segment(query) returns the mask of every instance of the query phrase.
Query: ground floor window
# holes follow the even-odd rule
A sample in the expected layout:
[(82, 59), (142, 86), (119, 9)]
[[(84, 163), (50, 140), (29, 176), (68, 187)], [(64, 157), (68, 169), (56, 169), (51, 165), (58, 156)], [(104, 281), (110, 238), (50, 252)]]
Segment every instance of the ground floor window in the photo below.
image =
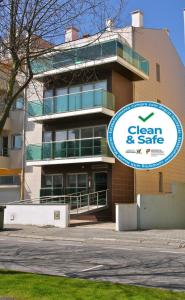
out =
[(88, 174), (86, 173), (75, 173), (73, 174), (67, 174), (67, 185), (66, 190), (67, 188), (67, 193), (88, 192)]
[(41, 189), (41, 195), (44, 196), (55, 195), (59, 196), (62, 195), (66, 195), (80, 193), (86, 194), (90, 192), (93, 192), (104, 191), (108, 189), (108, 173), (105, 171), (101, 171), (99, 172), (92, 172), (88, 173), (82, 172), (76, 173), (54, 174), (43, 174), (42, 176)]
[(63, 175), (61, 174), (44, 174), (43, 176), (42, 174), (41, 185), (41, 196), (59, 195), (63, 194)]
[(0, 186), (3, 185), (20, 185), (20, 177), (18, 176), (0, 176)]
[[(88, 191), (88, 174), (86, 173), (73, 173), (69, 174), (66, 174), (65, 179), (63, 175), (64, 174), (44, 174), (42, 175), (41, 186), (41, 196), (58, 195), (64, 195), (76, 193), (80, 192), (84, 192), (87, 193)], [(65, 186), (64, 183), (64, 178), (65, 180)]]

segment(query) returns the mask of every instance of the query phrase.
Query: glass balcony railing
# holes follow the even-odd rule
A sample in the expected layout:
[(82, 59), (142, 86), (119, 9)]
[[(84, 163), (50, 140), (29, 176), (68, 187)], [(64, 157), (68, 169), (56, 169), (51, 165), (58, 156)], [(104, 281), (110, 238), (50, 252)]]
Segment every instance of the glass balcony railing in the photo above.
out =
[(28, 145), (27, 150), (27, 160), (30, 161), (48, 160), (59, 159), (64, 159), (84, 157), (105, 156), (111, 156), (106, 139), (101, 137), (91, 138), (75, 140), (70, 140), (59, 142), (44, 143), (35, 145)]
[(97, 89), (99, 90), (94, 90), (71, 94), (62, 95), (54, 97), (46, 98), (42, 102), (38, 101), (30, 101), (28, 104), (28, 113), (29, 117), (35, 117), (59, 113), (72, 112), (82, 110), (95, 108), (99, 107), (103, 107), (111, 110), (115, 110), (115, 102), (114, 95), (102, 89)]
[(75, 65), (86, 62), (91, 61), (102, 59), (114, 56), (118, 56), (122, 58), (127, 62), (145, 74), (149, 76), (149, 64), (148, 60), (144, 58), (136, 52), (126, 44), (121, 42), (117, 39), (112, 40), (96, 43), (98, 44), (88, 45), (83, 47), (66, 50), (51, 55), (47, 57), (46, 56), (38, 58), (32, 61), (31, 66), (32, 64), (32, 70), (34, 74), (37, 74), (45, 72), (56, 69), (67, 67), (71, 65)]

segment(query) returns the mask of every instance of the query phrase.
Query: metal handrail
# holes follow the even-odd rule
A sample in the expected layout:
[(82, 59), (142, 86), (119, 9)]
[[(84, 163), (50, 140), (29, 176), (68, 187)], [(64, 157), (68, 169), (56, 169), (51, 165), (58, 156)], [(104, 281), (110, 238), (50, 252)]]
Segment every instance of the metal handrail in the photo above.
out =
[[(37, 202), (44, 201), (46, 202), (42, 202), (43, 205), (52, 204), (67, 204), (68, 202), (71, 212), (72, 210), (74, 211), (75, 210), (77, 214), (79, 213), (81, 208), (87, 207), (87, 211), (90, 211), (91, 207), (95, 208), (94, 207), (98, 208), (103, 206), (107, 206), (108, 203), (107, 200), (108, 189), (104, 190), (83, 194), (81, 192), (80, 195), (75, 195), (71, 194), (65, 195), (51, 196), (46, 196), (38, 198), (21, 200), (12, 202), (6, 203), (6, 205), (19, 204), (41, 204)], [(101, 193), (105, 193), (105, 199), (102, 199), (105, 201), (104, 205), (100, 204)], [(87, 198), (86, 205), (83, 205), (83, 197)], [(58, 198), (61, 198), (60, 201)], [(55, 199), (58, 199), (58, 200), (55, 201)], [(95, 198), (94, 200), (94, 196), (95, 194)], [(92, 200), (93, 204), (91, 202)], [(74, 202), (72, 201), (75, 200)]]
[(71, 196), (72, 197), (76, 197), (76, 195), (75, 195), (76, 193), (70, 193), (72, 194), (62, 195), (48, 196), (44, 196), (37, 198), (30, 198), (32, 199), (28, 198), (30, 199), (19, 200), (7, 203), (5, 204), (11, 204), (23, 202), (34, 202), (40, 200), (44, 200), (56, 198), (67, 197)]

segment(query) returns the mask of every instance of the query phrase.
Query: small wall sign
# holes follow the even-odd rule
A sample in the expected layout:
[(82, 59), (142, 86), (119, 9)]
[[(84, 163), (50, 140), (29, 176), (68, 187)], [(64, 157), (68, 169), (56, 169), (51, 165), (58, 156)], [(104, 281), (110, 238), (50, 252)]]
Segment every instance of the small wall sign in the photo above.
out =
[(54, 211), (54, 220), (60, 220), (60, 211)]
[(117, 112), (111, 120), (108, 129), (108, 143), (111, 151), (116, 158), (124, 164), (135, 169), (153, 169), (158, 168), (168, 163), (173, 160), (180, 150), (183, 142), (183, 129), (179, 119), (172, 110), (161, 104), (150, 101), (143, 102), (135, 102), (124, 107)]

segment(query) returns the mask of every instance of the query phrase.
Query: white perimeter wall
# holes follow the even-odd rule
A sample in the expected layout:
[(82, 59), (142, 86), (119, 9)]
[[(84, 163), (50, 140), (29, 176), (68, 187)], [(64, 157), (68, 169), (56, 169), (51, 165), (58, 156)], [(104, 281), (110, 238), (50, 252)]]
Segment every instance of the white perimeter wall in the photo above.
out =
[(116, 230), (120, 231), (124, 230), (149, 229), (185, 229), (185, 183), (173, 183), (172, 188), (172, 193), (161, 194), (151, 195), (137, 195), (137, 203), (129, 204), (116, 204)]
[(45, 226), (53, 226), (57, 227), (64, 228), (68, 227), (69, 223), (69, 209), (68, 205), (63, 204), (65, 205), (7, 205), (5, 211), (4, 220), (4, 224), (28, 225)]
[(116, 204), (116, 231), (133, 230), (137, 230), (137, 204)]
[(172, 193), (157, 195), (139, 195), (137, 201), (139, 211), (138, 216), (138, 227), (141, 229), (151, 229), (160, 228), (167, 229), (174, 228), (185, 229), (185, 184), (181, 183), (176, 183), (172, 185)]

